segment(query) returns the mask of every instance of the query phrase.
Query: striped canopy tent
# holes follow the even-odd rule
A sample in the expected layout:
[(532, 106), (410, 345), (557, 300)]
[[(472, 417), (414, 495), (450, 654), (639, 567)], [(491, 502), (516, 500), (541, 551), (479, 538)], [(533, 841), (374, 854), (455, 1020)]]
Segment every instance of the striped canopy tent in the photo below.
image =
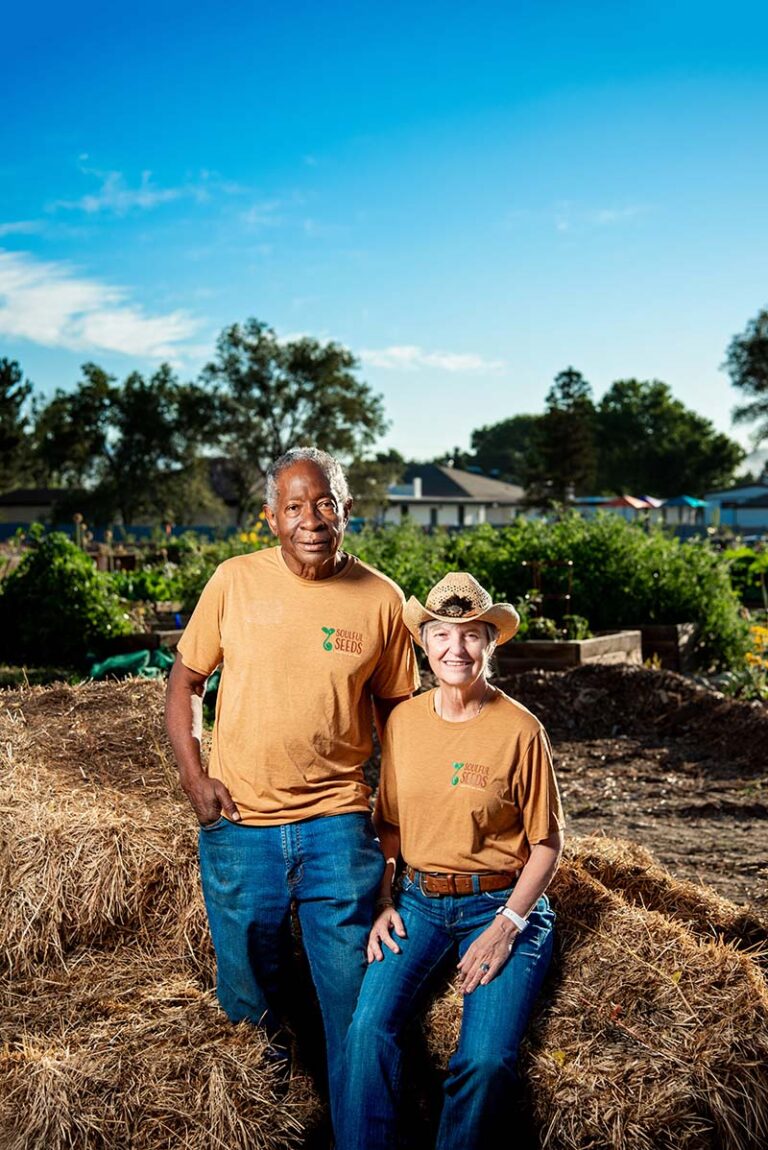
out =
[(697, 509), (703, 508), (708, 506), (709, 501), (686, 495), (680, 495), (670, 498), (664, 501), (664, 506), (671, 507), (685, 507)]
[(606, 501), (602, 506), (607, 507), (626, 508), (638, 511), (641, 510), (647, 510), (659, 505), (655, 501), (651, 502), (647, 497), (639, 497), (628, 495), (621, 495)]
[(704, 522), (704, 510), (709, 506), (708, 501), (683, 494), (665, 500), (663, 507), (664, 521), (671, 526), (701, 526)]

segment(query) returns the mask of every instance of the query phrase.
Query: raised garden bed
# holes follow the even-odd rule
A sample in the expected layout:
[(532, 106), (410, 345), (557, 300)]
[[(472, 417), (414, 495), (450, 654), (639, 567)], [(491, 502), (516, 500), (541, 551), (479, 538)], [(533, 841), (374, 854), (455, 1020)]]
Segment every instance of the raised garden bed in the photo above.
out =
[(496, 657), (500, 670), (510, 673), (536, 668), (562, 670), (589, 663), (610, 664), (642, 664), (641, 630), (626, 630), (600, 634), (583, 640), (515, 640), (497, 649)]
[(640, 624), (639, 628), (642, 638), (642, 658), (644, 662), (655, 657), (659, 660), (661, 668), (681, 672), (690, 670), (697, 632), (697, 623), (680, 623), (678, 624)]

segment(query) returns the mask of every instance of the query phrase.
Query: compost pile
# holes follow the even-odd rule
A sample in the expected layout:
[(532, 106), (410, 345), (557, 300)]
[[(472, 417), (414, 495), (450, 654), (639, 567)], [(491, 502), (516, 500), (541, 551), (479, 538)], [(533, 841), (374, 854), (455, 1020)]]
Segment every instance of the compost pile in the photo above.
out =
[[(4, 910), (0, 923), (0, 1145), (11, 1150), (131, 1150), (306, 1147), (325, 1127), (323, 1096), (308, 1073), (296, 1072), (286, 1088), (267, 1058), (257, 1031), (225, 1020), (213, 995), (214, 968), (197, 874), (194, 820), (178, 787), (162, 725), (163, 685), (150, 679), (0, 693), (0, 896)], [(638, 845), (595, 835), (572, 840), (551, 892), (560, 927), (557, 959), (526, 1041), (523, 1073), (539, 1144), (551, 1148), (718, 1148), (756, 1150), (768, 1141), (768, 991), (761, 967), (764, 923), (754, 907), (740, 906), (695, 883), (674, 878)], [(425, 1019), (427, 1074), (439, 1081), (456, 1037), (462, 1004), (453, 986), (444, 987)], [(557, 682), (528, 674), (533, 687), (557, 700)], [(561, 702), (568, 679), (582, 671), (559, 674)], [(698, 702), (681, 695), (680, 710)]]

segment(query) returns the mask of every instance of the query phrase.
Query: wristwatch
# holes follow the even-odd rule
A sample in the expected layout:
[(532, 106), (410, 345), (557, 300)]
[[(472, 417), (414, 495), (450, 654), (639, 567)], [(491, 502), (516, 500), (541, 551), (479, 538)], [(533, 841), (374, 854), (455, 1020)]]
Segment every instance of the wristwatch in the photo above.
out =
[(495, 913), (497, 916), (501, 915), (513, 923), (520, 934), (527, 928), (528, 924), (527, 920), (505, 905), (497, 909)]

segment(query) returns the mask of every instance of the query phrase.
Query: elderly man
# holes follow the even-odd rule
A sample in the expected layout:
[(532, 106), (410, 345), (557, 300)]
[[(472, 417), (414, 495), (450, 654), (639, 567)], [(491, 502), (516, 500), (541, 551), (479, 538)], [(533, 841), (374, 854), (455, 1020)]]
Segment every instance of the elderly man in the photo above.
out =
[[(280, 546), (227, 560), (219, 566), (204, 590), (182, 638), (168, 688), (167, 725), (185, 792), (200, 823), (199, 843), (202, 884), (217, 961), (217, 994), (229, 1018), (263, 1024), (279, 1056), (281, 1039), (281, 974), (290, 944), (290, 908), (295, 904), (324, 1022), (332, 1103), (344, 1041), (366, 965), (365, 948), (384, 862), (372, 829), (362, 765), (372, 750), (372, 718), (381, 730), (392, 707), (411, 694), (418, 682), (412, 643), (401, 621), (403, 594), (388, 578), (340, 549), (352, 504), (343, 471), (336, 460), (315, 448), (296, 448), (276, 460), (267, 477), (265, 514)], [(201, 757), (202, 697), (208, 675), (222, 663), (211, 758), (206, 770)]]

